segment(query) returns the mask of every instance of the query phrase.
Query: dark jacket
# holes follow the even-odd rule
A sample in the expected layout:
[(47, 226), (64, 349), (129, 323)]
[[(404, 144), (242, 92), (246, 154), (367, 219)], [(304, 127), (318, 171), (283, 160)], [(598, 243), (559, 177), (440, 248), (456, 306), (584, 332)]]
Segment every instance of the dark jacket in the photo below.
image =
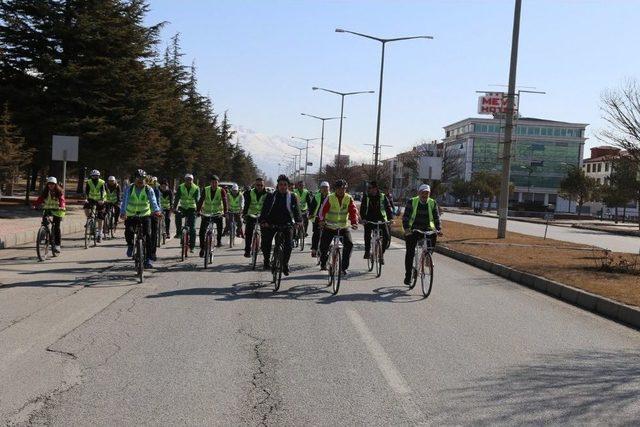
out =
[[(275, 225), (283, 225), (297, 223), (301, 222), (301, 216), (297, 199), (292, 193), (288, 192), (283, 194), (276, 190), (274, 193), (267, 193), (259, 219), (260, 223), (264, 222)], [(287, 197), (289, 200), (289, 208), (287, 205)]]
[[(377, 195), (372, 197), (365, 193), (362, 199), (359, 212), (362, 219), (374, 222), (379, 221), (383, 221), (383, 219), (380, 208), (381, 193), (379, 191)], [(382, 200), (383, 207), (389, 221), (393, 218), (393, 214), (392, 207), (386, 195)]]

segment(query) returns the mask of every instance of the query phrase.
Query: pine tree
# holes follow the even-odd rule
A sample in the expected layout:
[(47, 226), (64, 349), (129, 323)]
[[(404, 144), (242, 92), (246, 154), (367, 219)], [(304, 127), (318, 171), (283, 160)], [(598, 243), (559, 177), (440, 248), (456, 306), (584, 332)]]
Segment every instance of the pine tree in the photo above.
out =
[(3, 153), (0, 157), (0, 185), (11, 185), (15, 179), (31, 161), (33, 150), (27, 147), (19, 129), (12, 123), (12, 119), (8, 103), (5, 103), (0, 118), (0, 153)]

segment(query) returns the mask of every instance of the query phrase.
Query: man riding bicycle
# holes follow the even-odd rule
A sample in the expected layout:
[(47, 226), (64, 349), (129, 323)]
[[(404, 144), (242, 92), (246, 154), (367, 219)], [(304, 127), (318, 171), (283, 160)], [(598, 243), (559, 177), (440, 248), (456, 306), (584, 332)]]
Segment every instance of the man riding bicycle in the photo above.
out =
[(228, 212), (223, 235), (227, 235), (229, 232), (229, 227), (232, 217), (236, 225), (236, 237), (243, 238), (241, 218), (244, 206), (244, 199), (243, 194), (239, 190), (239, 186), (236, 184), (232, 184), (230, 192), (227, 193), (228, 208)]
[(120, 214), (121, 194), (121, 189), (114, 176), (109, 176), (105, 187), (106, 197), (105, 209), (113, 208), (114, 229), (117, 226)]
[(343, 254), (341, 270), (343, 275), (347, 275), (353, 243), (349, 227), (350, 223), (352, 229), (357, 229), (358, 219), (358, 214), (357, 209), (352, 197), (346, 191), (347, 184), (345, 180), (341, 179), (334, 183), (334, 192), (329, 194), (323, 203), (318, 213), (319, 224), (324, 227), (320, 244), (321, 270), (326, 270), (326, 265), (328, 258), (328, 250), (334, 236), (338, 234), (338, 230), (342, 230), (341, 235), (343, 239)]
[(312, 223), (312, 232), (311, 255), (313, 258), (317, 257), (317, 252), (320, 235), (320, 228), (318, 224), (317, 215), (321, 205), (329, 194), (329, 184), (326, 180), (320, 183), (319, 190), (313, 197), (309, 206), (310, 215), (309, 219)]
[(165, 228), (165, 232), (168, 241), (171, 237), (170, 233), (171, 215), (171, 209), (173, 202), (174, 197), (173, 192), (169, 186), (168, 181), (169, 180), (163, 179), (160, 186), (160, 205), (162, 209), (164, 216)]
[(289, 276), (289, 261), (292, 250), (293, 228), (293, 224), (301, 225), (301, 217), (297, 199), (288, 189), (289, 180), (286, 175), (279, 175), (277, 182), (277, 190), (273, 193), (267, 195), (259, 218), (259, 222), (262, 229), (262, 250), (264, 258), (264, 270), (270, 269), (270, 259), (272, 242), (276, 234), (276, 230), (269, 226), (289, 226), (283, 241), (283, 265), (282, 272), (285, 276)]
[(90, 218), (92, 207), (95, 207), (97, 216), (96, 238), (97, 242), (101, 241), (103, 225), (106, 194), (105, 189), (105, 181), (100, 178), (100, 173), (97, 169), (90, 172), (90, 178), (87, 182), (84, 190), (85, 196), (84, 211), (87, 218)]
[[(255, 180), (253, 189), (244, 193), (244, 201), (243, 216), (245, 220), (245, 236), (248, 236), (245, 240), (245, 246), (244, 257), (249, 258), (250, 256), (251, 241), (257, 221), (257, 217), (260, 215), (267, 193), (264, 184), (263, 178), (259, 177)], [(256, 218), (252, 218), (253, 215)]]
[(199, 256), (204, 258), (204, 246), (205, 237), (208, 226), (211, 221), (215, 223), (217, 230), (217, 240), (216, 247), (222, 247), (221, 243), (223, 227), (223, 216), (227, 214), (228, 210), (227, 205), (227, 197), (226, 190), (219, 186), (219, 177), (216, 175), (211, 175), (211, 185), (204, 188), (197, 206), (198, 211), (198, 215), (202, 215), (201, 220), (199, 233), (200, 249)]
[[(413, 232), (413, 230), (428, 231), (436, 231), (438, 235), (442, 235), (438, 207), (436, 201), (430, 197), (430, 186), (426, 184), (421, 184), (418, 190), (418, 196), (412, 198), (407, 201), (402, 219), (406, 245), (405, 264), (405, 275), (404, 284), (410, 286), (416, 246), (421, 236)], [(431, 243), (431, 248), (435, 248), (436, 240), (436, 235), (429, 236)]]
[(152, 247), (155, 247), (155, 241), (153, 241), (151, 233), (152, 215), (160, 216), (161, 210), (156, 200), (154, 190), (145, 184), (146, 171), (139, 169), (134, 174), (134, 184), (124, 193), (121, 208), (121, 218), (125, 220), (125, 237), (127, 245), (126, 257), (133, 257), (134, 245), (134, 238), (135, 230), (138, 224), (142, 224), (142, 229), (145, 236), (146, 246), (146, 258), (144, 262), (144, 268), (153, 268), (151, 256), (152, 254)]
[(309, 206), (312, 202), (312, 198), (310, 193), (305, 187), (304, 181), (301, 180), (296, 183), (296, 188), (293, 193), (298, 197), (299, 206), (303, 221), (304, 236), (307, 237), (309, 233), (307, 233), (309, 221)]
[[(368, 185), (367, 192), (363, 197), (360, 207), (360, 217), (369, 222), (385, 222), (389, 221), (393, 218), (393, 214), (391, 206), (385, 194), (380, 192), (376, 181), (371, 181)], [(377, 226), (368, 223), (364, 225), (364, 238), (365, 250), (364, 259), (370, 258), (371, 236), (372, 232)], [(380, 228), (383, 241), (382, 250), (385, 251), (388, 246), (390, 238), (388, 226), (382, 226)], [(384, 264), (384, 259), (381, 259), (381, 264)]]
[(42, 205), (45, 215), (49, 212), (52, 216), (52, 231), (54, 246), (53, 253), (60, 253), (61, 235), (60, 224), (64, 217), (66, 208), (64, 193), (62, 186), (58, 184), (56, 177), (48, 177), (46, 186), (42, 193), (33, 204), (34, 210), (38, 206)]
[(184, 178), (184, 183), (180, 184), (174, 198), (173, 207), (173, 211), (176, 212), (176, 238), (182, 238), (182, 219), (186, 218), (186, 223), (189, 228), (189, 233), (190, 253), (194, 252), (196, 236), (195, 222), (197, 201), (200, 199), (200, 188), (193, 183), (194, 178), (192, 174), (187, 173)]

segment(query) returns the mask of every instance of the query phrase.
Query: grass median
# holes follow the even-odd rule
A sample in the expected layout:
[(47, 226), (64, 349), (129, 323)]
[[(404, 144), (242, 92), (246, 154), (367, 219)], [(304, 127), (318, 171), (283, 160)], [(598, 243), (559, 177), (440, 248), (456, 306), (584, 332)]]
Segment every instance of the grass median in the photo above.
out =
[[(506, 239), (496, 239), (496, 229), (443, 220), (442, 226), (445, 236), (439, 239), (438, 243), (455, 250), (522, 271), (540, 276), (631, 305), (640, 307), (640, 255), (612, 252), (600, 248), (509, 232)], [(401, 224), (398, 217), (392, 228), (395, 237), (402, 237)]]

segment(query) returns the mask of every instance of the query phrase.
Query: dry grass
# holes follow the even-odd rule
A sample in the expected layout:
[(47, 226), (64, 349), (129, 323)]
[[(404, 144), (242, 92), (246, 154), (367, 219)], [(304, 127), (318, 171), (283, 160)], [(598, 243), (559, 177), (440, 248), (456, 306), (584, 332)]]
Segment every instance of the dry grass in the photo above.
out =
[(514, 233), (509, 233), (507, 239), (496, 239), (496, 229), (475, 226), (457, 222), (443, 221), (443, 229), (446, 235), (438, 241), (453, 249), (526, 272), (541, 276), (631, 305), (640, 306), (640, 255), (616, 253), (588, 246)]

